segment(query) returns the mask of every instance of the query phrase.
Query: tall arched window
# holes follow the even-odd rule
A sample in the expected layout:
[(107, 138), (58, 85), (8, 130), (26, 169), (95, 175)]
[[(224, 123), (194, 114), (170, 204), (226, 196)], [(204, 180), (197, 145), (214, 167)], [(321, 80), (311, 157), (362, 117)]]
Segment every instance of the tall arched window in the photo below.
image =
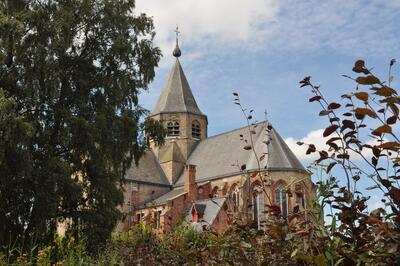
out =
[(237, 184), (233, 185), (230, 191), (230, 192), (229, 196), (232, 201), (237, 208), (239, 205), (239, 189), (237, 185), (235, 185)]
[(261, 229), (265, 220), (265, 213), (264, 209), (265, 203), (265, 197), (263, 189), (259, 186), (255, 186), (253, 190), (253, 195), (252, 199), (253, 205), (253, 220), (257, 223), (258, 229)]
[(287, 195), (284, 184), (280, 184), (276, 187), (275, 192), (275, 200), (276, 204), (280, 207), (283, 217), (287, 217), (288, 213), (288, 203)]
[(195, 138), (200, 138), (201, 135), (200, 124), (197, 120), (194, 120), (192, 123), (192, 137)]
[(179, 122), (175, 121), (170, 121), (172, 122), (168, 122), (167, 127), (167, 132), (168, 136), (179, 136)]

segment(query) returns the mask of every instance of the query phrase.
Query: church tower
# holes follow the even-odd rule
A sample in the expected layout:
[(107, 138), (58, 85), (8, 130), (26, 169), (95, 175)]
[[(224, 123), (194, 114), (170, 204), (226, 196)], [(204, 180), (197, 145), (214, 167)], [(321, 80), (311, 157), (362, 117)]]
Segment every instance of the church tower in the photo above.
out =
[(207, 117), (200, 111), (184, 73), (179, 60), (181, 53), (178, 42), (178, 36), (179, 32), (177, 26), (176, 31), (176, 46), (173, 52), (173, 56), (177, 58), (162, 91), (154, 108), (150, 115), (151, 119), (162, 121), (167, 131), (167, 136), (165, 143), (162, 147), (153, 147), (153, 150), (170, 184), (174, 184), (176, 180), (179, 176), (189, 156), (199, 142), (207, 137)]

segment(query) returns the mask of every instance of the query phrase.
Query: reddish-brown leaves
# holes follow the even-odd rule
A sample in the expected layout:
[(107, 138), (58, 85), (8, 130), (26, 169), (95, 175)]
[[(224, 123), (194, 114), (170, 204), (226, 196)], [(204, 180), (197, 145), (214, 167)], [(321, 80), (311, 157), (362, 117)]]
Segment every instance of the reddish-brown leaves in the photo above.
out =
[(375, 157), (379, 157), (381, 153), (381, 151), (377, 146), (373, 146), (372, 149), (373, 154)]
[(302, 85), (299, 87), (304, 87), (309, 85), (311, 84), (310, 81), (311, 77), (310, 76), (306, 76), (308, 77), (305, 77), (302, 81), (298, 82)]
[(350, 198), (346, 197), (335, 197), (335, 202), (341, 202), (345, 203), (350, 202)]
[(339, 108), (342, 106), (338, 103), (333, 102), (332, 104), (331, 102), (328, 106), (329, 111), (330, 110), (334, 110)]
[(320, 157), (316, 162), (317, 164), (323, 161), (324, 160), (328, 159), (328, 155), (329, 156), (327, 152), (325, 151), (320, 151), (319, 153)]
[(306, 155), (310, 154), (316, 151), (316, 149), (315, 145), (311, 144), (308, 146), (307, 152), (306, 150)]
[(370, 224), (380, 224), (382, 223), (381, 219), (378, 218), (373, 216), (367, 216), (366, 218), (366, 222)]
[(353, 94), (360, 100), (364, 101), (364, 102), (368, 101), (369, 96), (367, 92), (357, 92)]
[(391, 109), (394, 115), (399, 116), (399, 108), (394, 104), (389, 104), (389, 106)]
[(380, 84), (380, 80), (376, 77), (372, 75), (367, 75), (369, 76), (364, 76), (358, 77), (356, 78), (356, 82), (362, 85), (367, 85)]
[(366, 74), (366, 75), (370, 73), (368, 69), (365, 66), (365, 62), (362, 60), (357, 60), (355, 63), (355, 64), (352, 70), (357, 73), (362, 73)]
[(386, 121), (386, 123), (390, 125), (395, 124), (397, 120), (397, 116), (393, 116), (389, 117)]
[(381, 184), (387, 188), (390, 188), (392, 185), (390, 181), (386, 179), (382, 179), (381, 181), (380, 179)]
[(339, 159), (348, 159), (351, 157), (346, 153), (342, 153), (344, 154), (338, 154), (337, 157)]
[(339, 128), (339, 126), (337, 125), (332, 125), (328, 127), (324, 130), (323, 135), (323, 137), (327, 137), (332, 134), (335, 130)]
[(337, 163), (335, 162), (333, 162), (329, 164), (326, 170), (326, 171), (328, 174)]
[(393, 96), (391, 95), (396, 94), (396, 92), (395, 90), (391, 88), (386, 86), (381, 86), (383, 87), (375, 88), (370, 88), (375, 91), (374, 94), (385, 97)]
[(392, 186), (388, 193), (391, 197), (394, 203), (398, 205), (400, 205), (400, 189)]
[(379, 148), (391, 150), (396, 151), (399, 149), (400, 149), (400, 144), (394, 141), (390, 141), (392, 142), (387, 142), (383, 143), (378, 146)]
[(319, 115), (321, 116), (325, 116), (331, 113), (333, 111), (329, 110), (324, 110), (320, 111)]
[(269, 210), (270, 212), (274, 212), (279, 214), (281, 211), (280, 207), (277, 205), (274, 204), (270, 205), (266, 205), (266, 206)]
[(333, 137), (331, 138), (325, 143), (334, 149), (335, 151), (339, 150), (339, 146), (335, 143), (335, 141), (340, 140), (342, 139), (339, 137)]
[[(354, 111), (357, 118), (359, 119), (363, 119), (365, 116), (366, 115), (370, 116), (371, 118), (375, 118), (377, 117), (376, 113), (372, 110), (367, 108), (356, 108)], [(358, 118), (361, 117), (363, 118)]]
[(313, 96), (315, 97), (311, 97), (309, 100), (309, 102), (312, 102), (321, 100), (323, 98), (320, 96)]
[(383, 125), (379, 127), (372, 131), (372, 134), (376, 136), (380, 136), (384, 133), (388, 133), (391, 134), (392, 132), (392, 128), (388, 125)]
[(348, 128), (352, 130), (355, 130), (355, 123), (353, 121), (349, 120), (346, 120), (346, 119), (342, 121), (342, 125), (341, 130), (342, 132), (346, 129)]

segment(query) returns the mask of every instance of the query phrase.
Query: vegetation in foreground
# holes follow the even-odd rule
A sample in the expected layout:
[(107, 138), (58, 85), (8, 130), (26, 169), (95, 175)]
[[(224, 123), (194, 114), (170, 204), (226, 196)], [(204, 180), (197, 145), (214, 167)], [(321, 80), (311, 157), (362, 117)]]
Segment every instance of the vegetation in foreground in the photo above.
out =
[[(354, 265), (400, 265), (400, 191), (399, 184), (400, 142), (398, 136), (398, 128), (393, 126), (399, 121), (399, 106), (400, 100), (397, 90), (391, 87), (392, 78), (390, 74), (395, 61), (390, 61), (389, 72), (389, 80), (385, 83), (372, 74), (363, 61), (359, 59), (353, 68), (354, 72), (364, 74), (354, 78), (346, 76), (356, 82), (357, 87), (354, 92), (342, 96), (343, 103), (329, 102), (324, 97), (319, 86), (313, 85), (309, 76), (301, 81), (301, 87), (310, 87), (313, 94), (309, 102), (318, 102), (322, 109), (319, 115), (328, 117), (329, 123), (323, 134), (327, 139), (328, 150), (318, 150), (313, 143), (298, 143), (307, 146), (307, 154), (318, 153), (317, 166), (326, 161), (324, 169), (326, 176), (318, 182), (318, 196), (313, 202), (309, 202), (307, 215), (302, 214), (296, 206), (287, 219), (283, 219), (279, 207), (268, 203), (268, 218), (264, 226), (264, 231), (258, 230), (250, 222), (238, 220), (225, 232), (221, 234), (210, 231), (200, 233), (189, 227), (182, 224), (175, 231), (163, 236), (157, 235), (151, 224), (137, 224), (127, 233), (115, 234), (98, 256), (87, 253), (86, 244), (81, 237), (79, 242), (71, 236), (67, 238), (56, 238), (51, 244), (32, 248), (30, 253), (26, 254), (10, 247), (2, 253), (1, 263), (31, 264), (85, 265), (89, 264), (108, 265), (197, 265)], [(372, 185), (365, 189), (380, 191), (383, 207), (368, 211), (368, 197), (363, 195), (358, 189), (361, 180)], [(324, 220), (326, 209), (330, 209), (331, 222), (326, 224)]]

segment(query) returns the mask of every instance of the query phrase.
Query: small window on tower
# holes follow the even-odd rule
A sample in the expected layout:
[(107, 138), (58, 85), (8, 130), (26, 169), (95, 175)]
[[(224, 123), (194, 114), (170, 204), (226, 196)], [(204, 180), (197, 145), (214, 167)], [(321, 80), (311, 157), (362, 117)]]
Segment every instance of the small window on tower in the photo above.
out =
[(173, 122), (168, 122), (167, 127), (167, 132), (168, 136), (179, 136), (179, 129), (180, 131), (179, 125), (180, 127), (179, 122), (175, 121), (171, 121)]
[(201, 135), (200, 124), (196, 119), (194, 122), (193, 120), (192, 127), (192, 137), (196, 138), (200, 138)]

